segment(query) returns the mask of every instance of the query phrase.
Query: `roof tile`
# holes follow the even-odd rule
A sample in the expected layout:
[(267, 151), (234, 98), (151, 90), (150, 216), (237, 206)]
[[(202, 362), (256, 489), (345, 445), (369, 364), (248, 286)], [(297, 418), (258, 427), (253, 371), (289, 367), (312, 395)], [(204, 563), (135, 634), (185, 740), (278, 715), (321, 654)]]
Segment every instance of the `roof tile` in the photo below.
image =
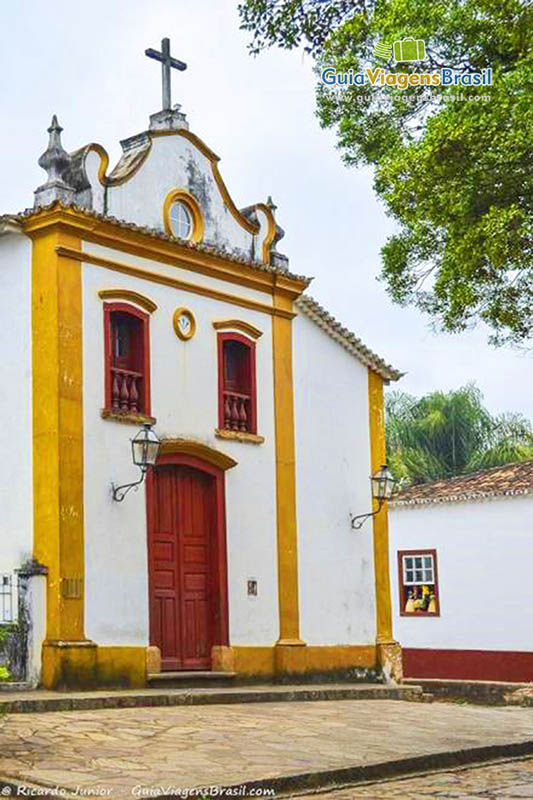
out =
[(425, 484), (412, 486), (399, 493), (391, 502), (391, 506), (409, 506), (451, 502), (459, 502), (501, 496), (512, 496), (533, 494), (533, 460), (530, 460), (496, 467), (470, 474)]

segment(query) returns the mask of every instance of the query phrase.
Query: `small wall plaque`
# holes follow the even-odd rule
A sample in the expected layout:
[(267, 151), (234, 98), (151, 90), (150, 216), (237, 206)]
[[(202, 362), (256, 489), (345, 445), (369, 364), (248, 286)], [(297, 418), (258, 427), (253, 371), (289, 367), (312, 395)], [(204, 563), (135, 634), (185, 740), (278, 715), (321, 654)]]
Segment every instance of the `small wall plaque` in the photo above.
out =
[(191, 311), (183, 307), (181, 307), (176, 309), (173, 315), (173, 325), (176, 335), (183, 341), (187, 341), (193, 338), (196, 331), (196, 321)]
[(258, 583), (255, 578), (251, 578), (247, 580), (247, 593), (248, 597), (252, 598), (256, 598), (258, 595)]

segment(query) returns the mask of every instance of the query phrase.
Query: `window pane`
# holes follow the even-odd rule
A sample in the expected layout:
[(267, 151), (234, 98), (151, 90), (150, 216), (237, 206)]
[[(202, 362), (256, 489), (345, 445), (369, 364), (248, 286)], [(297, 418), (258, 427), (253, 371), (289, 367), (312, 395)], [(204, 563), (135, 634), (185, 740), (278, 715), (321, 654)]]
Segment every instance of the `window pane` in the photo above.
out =
[(410, 557), (404, 557), (404, 562), (406, 569), (412, 569), (413, 567), (413, 559)]
[(109, 378), (110, 393), (109, 397), (110, 407), (123, 412), (142, 413), (145, 409), (144, 378), (143, 374), (144, 348), (143, 321), (138, 317), (123, 310), (113, 310), (110, 316), (110, 350), (112, 374)]
[(421, 568), (422, 566), (422, 558), (418, 556), (414, 558), (415, 562), (415, 565), (417, 569)]
[(231, 340), (224, 343), (224, 367), (225, 389), (248, 395), (251, 391), (250, 349), (244, 344), (240, 342)]
[(425, 556), (424, 559), (424, 564), (425, 568), (431, 568), (432, 566), (432, 560), (433, 562), (432, 556)]
[(417, 570), (415, 573), (415, 580), (418, 582), (422, 582), (423, 580), (423, 574), (422, 570)]
[(433, 581), (433, 570), (431, 569), (427, 569), (429, 570), (424, 570), (424, 580), (427, 582), (432, 583)]
[(184, 203), (178, 201), (173, 204), (170, 211), (170, 219), (172, 230), (175, 236), (186, 239), (191, 235), (193, 225), (191, 215), (187, 207)]
[(412, 582), (414, 579), (414, 574), (413, 570), (406, 570), (405, 577), (406, 582)]

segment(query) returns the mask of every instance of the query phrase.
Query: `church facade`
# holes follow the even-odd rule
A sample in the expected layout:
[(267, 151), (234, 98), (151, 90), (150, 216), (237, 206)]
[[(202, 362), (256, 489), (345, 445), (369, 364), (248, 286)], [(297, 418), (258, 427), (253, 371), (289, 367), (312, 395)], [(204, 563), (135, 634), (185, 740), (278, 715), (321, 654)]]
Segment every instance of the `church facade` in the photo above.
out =
[[(141, 686), (160, 671), (214, 671), (259, 678), (377, 669), (399, 678), (402, 656), (392, 632), (386, 504), (359, 533), (351, 528), (349, 516), (372, 509), (369, 476), (384, 463), (383, 385), (400, 375), (338, 323), (306, 291), (310, 280), (290, 271), (287, 258), (277, 250), (282, 235), (272, 201), (237, 209), (220, 175), (217, 156), (193, 133), (179, 108), (152, 115), (149, 129), (122, 142), (123, 156), (110, 173), (107, 151), (94, 143), (68, 155), (55, 117), (49, 130), (50, 144), (40, 161), (49, 180), (36, 191), (32, 210), (0, 217), (0, 265), (5, 279), (1, 303), (8, 371), (2, 396), (4, 451), (11, 456), (1, 463), (4, 517), (0, 555), (0, 573), (18, 575), (19, 602), (29, 630), (28, 678), (46, 687), (114, 685)], [(120, 501), (112, 486), (138, 481), (129, 442), (143, 425), (150, 426), (161, 442), (158, 459), (143, 481)]]

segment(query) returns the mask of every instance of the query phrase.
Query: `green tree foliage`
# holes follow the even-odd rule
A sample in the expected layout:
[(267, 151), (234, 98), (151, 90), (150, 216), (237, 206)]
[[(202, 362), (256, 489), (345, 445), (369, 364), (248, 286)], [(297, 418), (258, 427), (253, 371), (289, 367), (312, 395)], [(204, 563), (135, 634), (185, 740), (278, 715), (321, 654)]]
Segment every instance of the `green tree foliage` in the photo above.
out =
[(483, 405), (482, 394), (473, 384), (454, 391), (431, 393), (419, 399), (398, 391), (389, 392), (386, 402), (388, 462), (396, 478), (408, 484), (421, 483), (533, 458), (533, 429), (528, 420), (518, 414), (491, 415)]
[[(253, 33), (251, 48), (255, 54), (271, 44), (287, 48), (303, 46), (317, 59), (317, 74), (327, 65), (345, 71), (381, 66), (392, 72), (424, 72), (446, 67), (470, 71), (493, 69), (493, 86), (395, 88), (359, 86), (328, 87), (319, 82), (317, 90), (318, 114), (322, 126), (336, 128), (342, 157), (348, 165), (369, 164), (375, 166), (375, 189), (398, 228), (384, 246), (382, 275), (392, 299), (401, 304), (414, 304), (431, 315), (440, 329), (459, 332), (482, 319), (491, 329), (493, 342), (525, 343), (533, 334), (533, 235), (532, 225), (533, 179), (531, 168), (533, 126), (533, 8), (526, 0), (448, 0), (444, 2), (409, 0), (244, 0), (239, 7), (242, 27)], [(425, 40), (427, 57), (423, 64), (386, 62), (373, 54), (376, 42), (392, 43), (407, 36)], [(479, 98), (470, 102), (454, 99), (459, 96)]]

